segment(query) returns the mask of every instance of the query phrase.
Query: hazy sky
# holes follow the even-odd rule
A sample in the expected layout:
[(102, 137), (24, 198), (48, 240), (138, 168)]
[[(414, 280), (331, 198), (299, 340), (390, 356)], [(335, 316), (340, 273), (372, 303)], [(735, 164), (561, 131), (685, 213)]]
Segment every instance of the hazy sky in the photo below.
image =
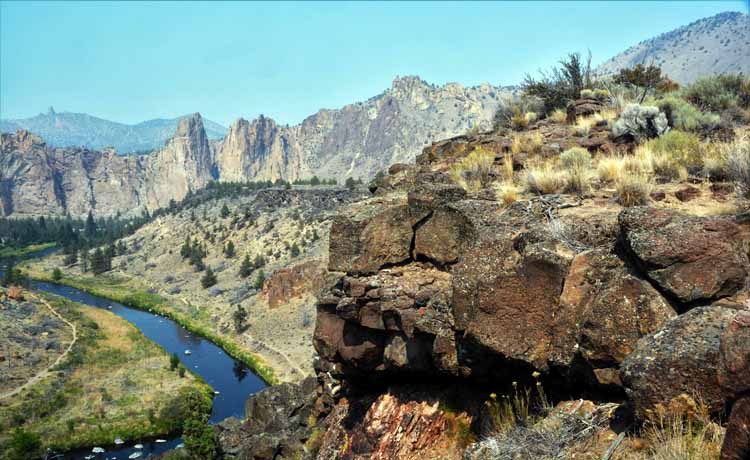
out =
[(237, 117), (253, 118), (262, 112), (282, 123), (296, 123), (321, 108), (334, 108), (371, 97), (388, 88), (395, 75), (418, 75), (429, 82), (440, 84), (451, 81), (472, 85), (486, 82), (502, 85), (517, 84), (525, 74), (547, 66), (569, 51), (590, 49), (597, 63), (638, 42), (703, 17), (729, 10), (748, 12), (745, 0), (728, 1), (654, 2), (606, 2), (354, 3), (136, 3), (0, 2), (0, 117), (8, 118), (28, 117), (47, 110), (82, 112), (128, 124), (156, 117), (172, 117), (198, 111), (205, 117), (227, 125)]

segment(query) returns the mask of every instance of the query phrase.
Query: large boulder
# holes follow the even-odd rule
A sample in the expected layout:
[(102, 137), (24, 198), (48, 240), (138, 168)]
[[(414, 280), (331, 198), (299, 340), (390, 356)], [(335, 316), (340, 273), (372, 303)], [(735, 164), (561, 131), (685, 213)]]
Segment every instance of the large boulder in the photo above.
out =
[(720, 460), (746, 460), (750, 459), (750, 396), (737, 401), (734, 405), (728, 422), (723, 445), (721, 451)]
[(719, 376), (719, 381), (727, 399), (732, 400), (746, 393), (750, 394), (750, 310), (742, 310), (737, 312), (722, 336), (720, 352), (721, 362)]
[(622, 239), (627, 250), (634, 258), (641, 269), (662, 289), (682, 302), (712, 299), (731, 295), (745, 286), (749, 269), (748, 256), (743, 248), (740, 227), (731, 218), (709, 218), (690, 216), (672, 210), (646, 207), (635, 207), (623, 211), (619, 218)]
[(706, 307), (698, 307), (669, 321), (662, 329), (641, 339), (636, 348), (622, 363), (620, 377), (639, 417), (645, 417), (660, 404), (666, 406), (675, 398), (686, 395), (703, 403), (712, 411), (722, 410), (725, 401), (719, 383), (719, 367), (720, 343), (722, 335), (734, 317), (735, 310), (714, 305)]
[[(616, 368), (635, 348), (638, 342), (643, 336), (656, 332), (677, 313), (661, 295), (646, 281), (634, 275), (619, 258), (606, 249), (596, 249), (577, 254), (570, 267), (561, 297), (562, 310), (555, 327), (559, 345), (556, 349), (558, 359), (563, 364), (569, 364), (576, 352), (595, 368)], [(573, 336), (565, 341), (566, 334)]]
[(381, 268), (407, 262), (412, 258), (411, 249), (415, 225), (427, 215), (427, 211), (401, 204), (374, 199), (367, 202), (352, 205), (333, 219), (330, 233), (336, 237), (330, 238), (328, 269), (332, 271), (367, 274), (376, 272)]
[(310, 376), (299, 384), (287, 383), (269, 387), (251, 396), (246, 403), (246, 419), (242, 421), (230, 418), (217, 425), (219, 446), (223, 459), (284, 460), (306, 458), (305, 442), (311, 437), (314, 427), (312, 426), (318, 415), (315, 406), (317, 380)]
[(481, 363), (489, 351), (510, 360), (519, 361), (541, 370), (546, 370), (553, 338), (550, 332), (560, 308), (560, 297), (573, 254), (561, 245), (550, 242), (524, 244), (517, 240), (485, 241), (468, 251), (453, 269), (453, 297), (452, 306), (457, 330), (461, 332), (463, 339), (476, 345), (474, 354), (467, 352), (465, 356), (469, 366)]
[(605, 109), (606, 105), (600, 100), (593, 98), (583, 98), (570, 102), (567, 107), (566, 114), (566, 122), (573, 125), (579, 117), (586, 117), (591, 116)]

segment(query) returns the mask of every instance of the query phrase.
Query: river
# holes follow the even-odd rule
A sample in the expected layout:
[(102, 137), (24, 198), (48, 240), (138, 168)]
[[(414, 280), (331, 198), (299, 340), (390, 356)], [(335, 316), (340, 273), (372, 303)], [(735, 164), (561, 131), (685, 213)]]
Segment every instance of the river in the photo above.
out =
[[(99, 297), (91, 295), (75, 288), (44, 282), (32, 281), (31, 286), (33, 290), (46, 292), (70, 299), (75, 302), (108, 310), (133, 324), (146, 336), (158, 344), (170, 354), (176, 353), (185, 367), (202, 378), (216, 391), (209, 422), (217, 423), (231, 416), (243, 418), (246, 398), (267, 386), (265, 383), (241, 362), (226, 354), (219, 346), (204, 338), (188, 331), (172, 320), (149, 312), (139, 310)], [(182, 441), (180, 437), (164, 437), (164, 442), (158, 442), (154, 439), (135, 440), (115, 447), (113, 439), (111, 446), (100, 446), (106, 451), (93, 457), (98, 460), (105, 459), (127, 459), (132, 453), (141, 452), (144, 459), (151, 453), (161, 453), (178, 446)], [(62, 458), (68, 460), (82, 460), (92, 455), (92, 447), (68, 452)], [(44, 256), (54, 251), (54, 247), (30, 255), (24, 258)], [(143, 449), (134, 449), (134, 444), (143, 444)]]

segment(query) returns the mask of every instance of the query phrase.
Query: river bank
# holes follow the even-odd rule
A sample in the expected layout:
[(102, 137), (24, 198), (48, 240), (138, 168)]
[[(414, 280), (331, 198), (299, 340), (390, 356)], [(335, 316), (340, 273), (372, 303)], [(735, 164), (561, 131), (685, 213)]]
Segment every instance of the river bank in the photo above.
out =
[[(0, 319), (11, 321), (47, 304), (75, 327), (77, 338), (64, 358), (49, 370), (30, 378), (31, 384), (0, 401), (0, 416), (1, 424), (0, 450), (9, 451), (13, 436), (20, 431), (39, 436), (42, 448), (65, 451), (85, 446), (112, 444), (116, 438), (126, 441), (158, 436), (166, 436), (180, 429), (179, 406), (189, 391), (211, 396), (214, 390), (197, 375), (171, 368), (169, 354), (127, 321), (108, 311), (74, 302), (61, 297), (42, 293), (26, 294), (26, 300), (4, 302)], [(10, 366), (23, 365), (23, 355), (17, 354), (3, 364)]]
[(0, 258), (22, 258), (37, 253), (57, 247), (57, 243), (52, 242), (48, 243), (34, 244), (19, 248), (7, 247), (0, 249)]
[(131, 279), (118, 279), (110, 275), (101, 275), (97, 277), (80, 277), (65, 275), (60, 279), (54, 281), (51, 271), (40, 270), (36, 264), (25, 263), (19, 266), (33, 280), (63, 285), (75, 288), (92, 295), (114, 301), (133, 308), (158, 314), (174, 321), (189, 331), (199, 335), (218, 345), (234, 358), (242, 362), (269, 385), (279, 382), (272, 367), (266, 364), (258, 355), (242, 349), (239, 345), (230, 339), (215, 333), (204, 324), (211, 319), (205, 317), (201, 318), (200, 311), (192, 318), (172, 307), (158, 294), (148, 292), (147, 288), (138, 285)]

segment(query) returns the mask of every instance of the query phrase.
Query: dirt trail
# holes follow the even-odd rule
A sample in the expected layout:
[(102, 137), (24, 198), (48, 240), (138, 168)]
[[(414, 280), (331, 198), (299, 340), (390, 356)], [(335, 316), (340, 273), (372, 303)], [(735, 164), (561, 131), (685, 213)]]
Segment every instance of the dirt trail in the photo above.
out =
[(34, 294), (26, 293), (31, 297), (45, 304), (50, 311), (62, 321), (66, 323), (72, 330), (73, 336), (72, 340), (66, 350), (50, 365), (42, 371), (29, 379), (22, 385), (6, 393), (0, 394), (0, 400), (13, 396), (21, 392), (25, 389), (37, 383), (48, 376), (51, 369), (61, 363), (62, 361), (72, 349), (77, 340), (77, 330), (76, 326), (65, 318), (53, 308), (51, 304), (44, 299)]

